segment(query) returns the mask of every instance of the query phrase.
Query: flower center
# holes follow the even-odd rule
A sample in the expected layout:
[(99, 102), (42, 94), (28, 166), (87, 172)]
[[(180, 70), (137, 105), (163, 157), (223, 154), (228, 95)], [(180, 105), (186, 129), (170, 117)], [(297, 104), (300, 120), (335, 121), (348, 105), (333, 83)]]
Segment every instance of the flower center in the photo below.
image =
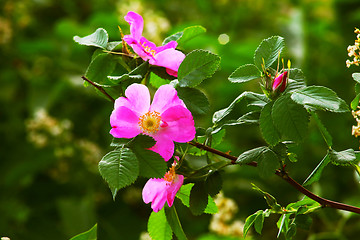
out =
[(175, 165), (173, 164), (172, 166), (166, 174), (165, 173), (164, 179), (168, 182), (170, 183), (173, 182), (176, 177), (175, 169), (176, 163)]
[(159, 129), (161, 121), (161, 118), (159, 113), (155, 111), (151, 111), (153, 112), (148, 112), (140, 117), (138, 123), (143, 133), (156, 133)]

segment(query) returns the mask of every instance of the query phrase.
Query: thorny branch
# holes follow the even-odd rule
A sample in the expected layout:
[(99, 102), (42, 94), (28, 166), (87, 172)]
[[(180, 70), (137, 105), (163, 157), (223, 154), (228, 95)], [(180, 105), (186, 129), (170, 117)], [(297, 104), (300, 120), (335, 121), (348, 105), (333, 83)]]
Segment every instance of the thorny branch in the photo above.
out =
[[(305, 188), (300, 184), (290, 177), (286, 171), (278, 169), (275, 173), (276, 175), (280, 177), (291, 185), (300, 192), (310, 198), (317, 202), (323, 207), (332, 208), (346, 211), (360, 214), (360, 208), (353, 206), (333, 201), (320, 197), (316, 195), (310, 191)], [(196, 147), (231, 160), (231, 164), (236, 164), (237, 157), (231, 155), (227, 153), (222, 152), (218, 150), (197, 142), (188, 142), (189, 144), (194, 146)], [(247, 164), (248, 165), (256, 167), (257, 166), (257, 162), (252, 162)]]

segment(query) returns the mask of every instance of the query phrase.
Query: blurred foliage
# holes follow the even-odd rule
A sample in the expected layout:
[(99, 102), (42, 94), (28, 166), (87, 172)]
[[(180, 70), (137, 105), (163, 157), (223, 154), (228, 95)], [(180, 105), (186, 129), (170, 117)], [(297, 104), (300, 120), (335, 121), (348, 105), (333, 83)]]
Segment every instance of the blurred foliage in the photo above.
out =
[[(226, 79), (237, 67), (252, 61), (253, 52), (263, 38), (278, 34), (285, 38), (287, 49), (287, 58), (291, 59), (294, 67), (302, 68), (309, 84), (323, 85), (333, 89), (349, 104), (354, 96), (353, 82), (350, 74), (359, 70), (354, 67), (346, 70), (347, 46), (352, 44), (355, 37), (353, 33), (354, 27), (359, 27), (360, 17), (360, 3), (356, 0), (286, 0), (282, 1), (252, 0), (178, 0), (174, 1), (108, 0), (101, 1), (41, 0), (3, 0), (0, 4), (0, 102), (1, 168), (0, 187), (0, 236), (6, 236), (12, 239), (66, 239), (91, 228), (97, 221), (99, 239), (139, 239), (146, 226), (150, 208), (141, 201), (141, 191), (146, 179), (140, 179), (134, 186), (120, 191), (115, 202), (97, 169), (97, 165), (104, 153), (108, 152), (111, 140), (109, 118), (113, 106), (111, 102), (95, 94), (91, 87), (83, 87), (81, 77), (90, 61), (92, 49), (75, 44), (72, 39), (75, 35), (84, 36), (93, 32), (99, 27), (105, 28), (113, 40), (120, 40), (119, 25), (126, 34), (129, 30), (123, 16), (130, 10), (140, 13), (146, 20), (144, 35), (158, 44), (166, 37), (191, 25), (203, 25), (208, 32), (184, 45), (185, 52), (198, 48), (207, 49), (222, 56), (221, 68), (212, 79), (203, 82), (201, 86), (210, 98), (211, 112), (225, 107), (245, 89), (260, 91), (258, 83), (251, 83), (235, 87)], [(277, 197), (283, 206), (299, 199), (299, 193), (276, 177), (264, 182), (251, 167), (235, 167), (227, 169), (224, 175), (224, 195), (234, 199), (239, 209), (235, 218), (244, 221), (247, 216), (267, 206), (264, 200), (255, 192), (251, 190), (251, 181)], [(359, 217), (330, 209), (326, 209), (314, 215), (314, 223), (310, 230), (298, 232), (297, 239), (304, 239), (310, 235), (312, 239), (356, 239), (360, 231)], [(359, 183), (351, 169), (332, 166), (324, 170), (321, 180), (312, 186), (313, 191), (327, 198), (359, 206)], [(290, 175), (302, 183), (324, 156), (327, 148), (318, 131), (314, 131), (302, 145), (295, 148), (300, 162), (289, 165)], [(340, 150), (350, 148), (358, 149), (359, 142), (351, 136), (351, 125), (355, 124), (351, 114), (319, 113), (320, 118), (334, 138), (334, 148)], [(264, 144), (256, 127), (230, 127), (219, 149), (225, 151), (231, 150), (233, 155)], [(211, 215), (194, 216), (179, 203), (178, 212), (185, 231), (191, 239), (239, 239), (229, 236), (219, 237), (209, 230)], [(277, 234), (275, 224), (278, 219), (266, 219), (261, 239), (274, 239)], [(208, 127), (211, 121), (210, 116), (195, 118), (197, 126)], [(247, 239), (260, 239), (256, 232), (250, 232)], [(316, 128), (315, 123), (310, 123), (310, 127)]]

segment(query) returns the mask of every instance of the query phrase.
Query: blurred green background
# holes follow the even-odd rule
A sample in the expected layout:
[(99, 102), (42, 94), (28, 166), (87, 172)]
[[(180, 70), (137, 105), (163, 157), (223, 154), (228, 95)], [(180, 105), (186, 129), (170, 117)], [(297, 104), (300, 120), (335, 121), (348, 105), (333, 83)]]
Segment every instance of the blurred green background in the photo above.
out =
[[(186, 47), (185, 52), (198, 48), (207, 49), (222, 56), (221, 68), (212, 79), (206, 81), (200, 86), (210, 98), (212, 112), (225, 107), (244, 90), (260, 91), (258, 83), (235, 85), (227, 81), (227, 77), (240, 65), (252, 62), (253, 53), (262, 39), (275, 35), (284, 36), (287, 46), (285, 59), (291, 59), (293, 67), (301, 68), (307, 77), (307, 84), (323, 85), (333, 89), (349, 104), (354, 96), (354, 83), (350, 74), (360, 70), (355, 67), (346, 68), (347, 46), (355, 43), (354, 27), (360, 27), (360, 2), (356, 0), (290, 0), (280, 1), (258, 0), (177, 0), (173, 1), (115, 0), (2, 0), (0, 4), (0, 157), (0, 236), (6, 236), (13, 240), (22, 239), (67, 239), (91, 228), (97, 221), (99, 239), (140, 239), (140, 235), (146, 231), (147, 219), (152, 209), (141, 201), (141, 191), (146, 179), (140, 179), (131, 187), (121, 190), (114, 203), (109, 189), (98, 173), (97, 164), (105, 153), (111, 149), (109, 145), (111, 141), (109, 118), (113, 106), (108, 100), (96, 94), (92, 87), (83, 87), (81, 77), (85, 72), (94, 49), (76, 44), (72, 39), (74, 35), (85, 36), (91, 34), (100, 26), (108, 31), (111, 40), (120, 40), (119, 25), (126, 35), (130, 30), (123, 18), (129, 10), (137, 12), (144, 16), (145, 24), (144, 36), (158, 44), (167, 36), (191, 25), (202, 25), (207, 29), (207, 33), (189, 42)], [(300, 198), (299, 193), (276, 176), (268, 180), (259, 178), (256, 170), (249, 167), (231, 167), (224, 174), (224, 195), (233, 199), (239, 207), (234, 218), (242, 221), (257, 210), (267, 208), (262, 196), (251, 190), (251, 181), (275, 196), (283, 206)], [(357, 239), (360, 233), (360, 217), (331, 209), (324, 209), (313, 215), (314, 221), (311, 230), (299, 230), (296, 239)], [(359, 181), (352, 169), (328, 166), (319, 182), (310, 187), (323, 197), (360, 206)], [(311, 133), (303, 144), (293, 149), (298, 154), (299, 162), (289, 164), (290, 175), (302, 183), (326, 153), (326, 147), (314, 124), (310, 122)], [(358, 149), (359, 143), (351, 134), (351, 127), (355, 122), (350, 113), (342, 114), (320, 113), (320, 117), (334, 138), (334, 148), (339, 151), (349, 148)], [(225, 141), (219, 148), (225, 151), (231, 150), (233, 155), (264, 144), (257, 126), (228, 128)], [(208, 229), (212, 217), (208, 215), (193, 217), (187, 209), (178, 204), (178, 211), (185, 231), (192, 240), (240, 239), (234, 236), (220, 237)], [(262, 237), (253, 232), (248, 239), (275, 239), (277, 233), (276, 224), (277, 218), (272, 217), (265, 222)], [(211, 124), (210, 116), (195, 116), (196, 125), (206, 127)]]

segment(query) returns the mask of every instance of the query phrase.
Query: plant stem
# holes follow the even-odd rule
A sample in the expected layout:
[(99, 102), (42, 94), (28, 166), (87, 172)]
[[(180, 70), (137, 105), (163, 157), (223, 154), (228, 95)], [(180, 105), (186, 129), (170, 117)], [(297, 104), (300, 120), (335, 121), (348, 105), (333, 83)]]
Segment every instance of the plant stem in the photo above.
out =
[(92, 85), (96, 88), (109, 99), (114, 103), (115, 103), (115, 99), (110, 96), (103, 88), (90, 80), (84, 76), (81, 77), (81, 78)]
[[(275, 173), (276, 175), (280, 177), (291, 185), (300, 192), (305, 195), (317, 202), (323, 207), (325, 207), (337, 209), (346, 211), (360, 214), (360, 208), (353, 206), (333, 201), (320, 197), (316, 195), (310, 191), (305, 188), (300, 184), (290, 177), (286, 171), (278, 169)], [(237, 157), (231, 155), (227, 153), (222, 152), (218, 150), (197, 142), (187, 142), (191, 145), (192, 145), (196, 147), (231, 160), (231, 164), (236, 164)], [(247, 164), (248, 165), (256, 167), (257, 166), (257, 162), (252, 162)]]

